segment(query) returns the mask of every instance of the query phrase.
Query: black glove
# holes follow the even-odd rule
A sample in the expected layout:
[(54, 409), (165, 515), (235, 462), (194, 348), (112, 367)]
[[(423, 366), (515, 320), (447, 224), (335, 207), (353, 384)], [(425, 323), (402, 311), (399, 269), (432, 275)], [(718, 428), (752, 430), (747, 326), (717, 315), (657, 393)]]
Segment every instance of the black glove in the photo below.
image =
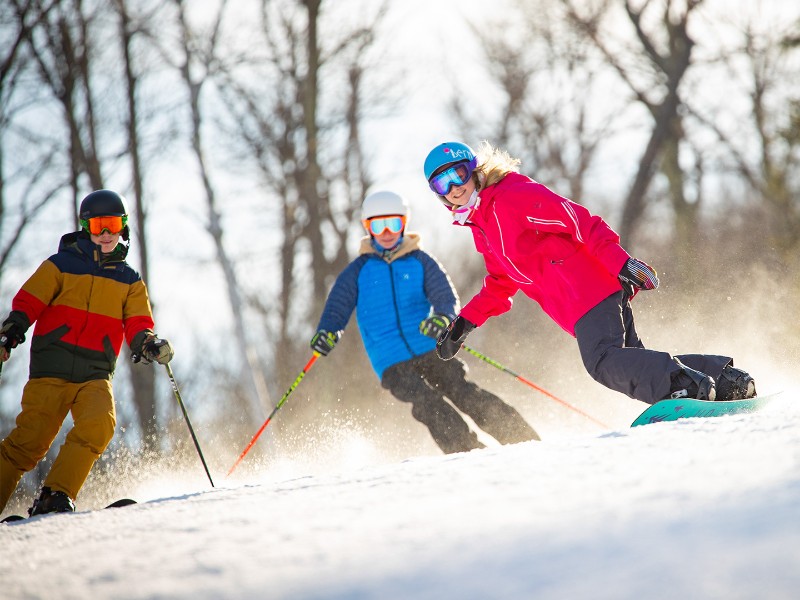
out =
[(452, 320), (449, 316), (442, 314), (433, 314), (421, 322), (419, 328), (420, 332), (424, 335), (438, 340)]
[(656, 289), (659, 284), (657, 273), (653, 268), (644, 262), (630, 257), (623, 266), (618, 276), (620, 282), (623, 288), (629, 297), (632, 297), (637, 290), (649, 290)]
[(477, 326), (459, 315), (450, 323), (446, 330), (442, 333), (437, 342), (437, 355), (444, 360), (450, 360), (455, 356), (461, 347), (467, 336), (467, 335)]
[(25, 342), (25, 334), (26, 328), (22, 326), (19, 322), (10, 316), (7, 320), (3, 322), (2, 328), (0, 328), (0, 362), (4, 362), (9, 358), (11, 349), (15, 348), (20, 344)]
[(320, 328), (314, 335), (310, 343), (310, 347), (316, 352), (323, 356), (327, 356), (334, 347), (341, 337), (341, 331), (331, 332)]
[(160, 364), (167, 364), (172, 360), (174, 353), (172, 346), (166, 339), (160, 339), (155, 334), (151, 334), (144, 338), (142, 346), (142, 357), (148, 362), (157, 362)]

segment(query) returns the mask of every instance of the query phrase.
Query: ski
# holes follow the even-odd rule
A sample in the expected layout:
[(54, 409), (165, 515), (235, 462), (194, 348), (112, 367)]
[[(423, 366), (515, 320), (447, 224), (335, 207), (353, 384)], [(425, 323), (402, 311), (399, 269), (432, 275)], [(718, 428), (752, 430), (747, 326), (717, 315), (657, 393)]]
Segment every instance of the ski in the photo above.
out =
[(773, 394), (746, 399), (727, 401), (707, 401), (692, 399), (666, 399), (658, 402), (647, 408), (631, 425), (632, 427), (687, 418), (706, 418), (734, 414), (751, 413), (760, 410), (781, 395), (782, 391)]
[(137, 504), (137, 501), (129, 498), (123, 498), (111, 503), (105, 507), (106, 509), (110, 508), (114, 508), (128, 506), (133, 504)]
[[(129, 498), (122, 498), (104, 507), (104, 509), (115, 508), (127, 506), (134, 504), (137, 504), (137, 501)], [(31, 517), (26, 517), (19, 515), (8, 515), (0, 521), (0, 523), (9, 523), (28, 519)], [(64, 513), (46, 513), (49, 514), (66, 514)], [(41, 514), (36, 516), (42, 516)]]
[(0, 523), (8, 523), (26, 519), (27, 518), (20, 515), (10, 515), (0, 520)]

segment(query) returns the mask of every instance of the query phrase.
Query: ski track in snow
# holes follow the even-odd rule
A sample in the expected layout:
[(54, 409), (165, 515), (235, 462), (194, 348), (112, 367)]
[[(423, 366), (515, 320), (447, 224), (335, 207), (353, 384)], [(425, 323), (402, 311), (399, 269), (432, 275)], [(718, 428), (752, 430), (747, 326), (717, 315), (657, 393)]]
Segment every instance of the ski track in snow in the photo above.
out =
[(226, 482), (229, 487), (165, 498), (146, 499), (132, 507), (42, 517), (0, 527), (0, 597), (5, 599), (286, 598), (535, 598), (648, 599), (741, 598), (796, 599), (800, 590), (800, 396), (787, 393), (760, 413), (624, 428), (582, 437), (490, 448), (457, 455), (426, 457), (322, 476), (305, 476), (270, 484)]

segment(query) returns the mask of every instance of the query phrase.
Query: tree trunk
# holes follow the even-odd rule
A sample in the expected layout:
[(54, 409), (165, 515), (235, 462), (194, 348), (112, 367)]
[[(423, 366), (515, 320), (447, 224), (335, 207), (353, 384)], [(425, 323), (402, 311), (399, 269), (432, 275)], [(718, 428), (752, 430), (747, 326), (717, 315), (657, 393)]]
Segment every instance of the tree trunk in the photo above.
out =
[[(137, 229), (130, 228), (139, 256), (139, 273), (147, 285), (153, 307), (153, 289), (149, 284), (149, 267), (146, 237), (147, 216), (144, 206), (144, 176), (141, 163), (138, 129), (137, 80), (133, 63), (132, 48), (132, 40), (134, 33), (131, 28), (125, 0), (117, 0), (117, 7), (120, 19), (119, 27), (125, 67), (128, 118), (127, 123), (128, 151), (130, 155), (131, 177), (133, 182)], [(160, 430), (158, 426), (157, 402), (155, 392), (155, 370), (159, 365), (146, 366), (139, 364), (130, 368), (130, 378), (143, 444), (145, 450), (160, 448)]]

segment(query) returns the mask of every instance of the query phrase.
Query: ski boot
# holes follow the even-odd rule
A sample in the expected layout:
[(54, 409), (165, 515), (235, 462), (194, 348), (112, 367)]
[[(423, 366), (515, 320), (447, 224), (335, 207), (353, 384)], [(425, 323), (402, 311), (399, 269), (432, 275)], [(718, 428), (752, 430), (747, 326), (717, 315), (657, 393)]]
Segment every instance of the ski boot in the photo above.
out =
[(716, 397), (716, 391), (714, 379), (704, 373), (697, 371), (686, 366), (677, 359), (673, 359), (679, 365), (680, 369), (672, 373), (671, 377), (670, 398), (675, 399), (686, 398), (702, 400), (714, 401)]
[(734, 368), (731, 363), (724, 368), (717, 382), (717, 401), (724, 401), (737, 400), (755, 397), (756, 393), (754, 379), (747, 372)]
[(33, 516), (50, 513), (73, 512), (76, 510), (73, 502), (65, 492), (59, 491), (53, 491), (48, 487), (43, 487), (40, 494), (39, 498), (35, 500), (31, 508), (28, 510), (29, 516)]

